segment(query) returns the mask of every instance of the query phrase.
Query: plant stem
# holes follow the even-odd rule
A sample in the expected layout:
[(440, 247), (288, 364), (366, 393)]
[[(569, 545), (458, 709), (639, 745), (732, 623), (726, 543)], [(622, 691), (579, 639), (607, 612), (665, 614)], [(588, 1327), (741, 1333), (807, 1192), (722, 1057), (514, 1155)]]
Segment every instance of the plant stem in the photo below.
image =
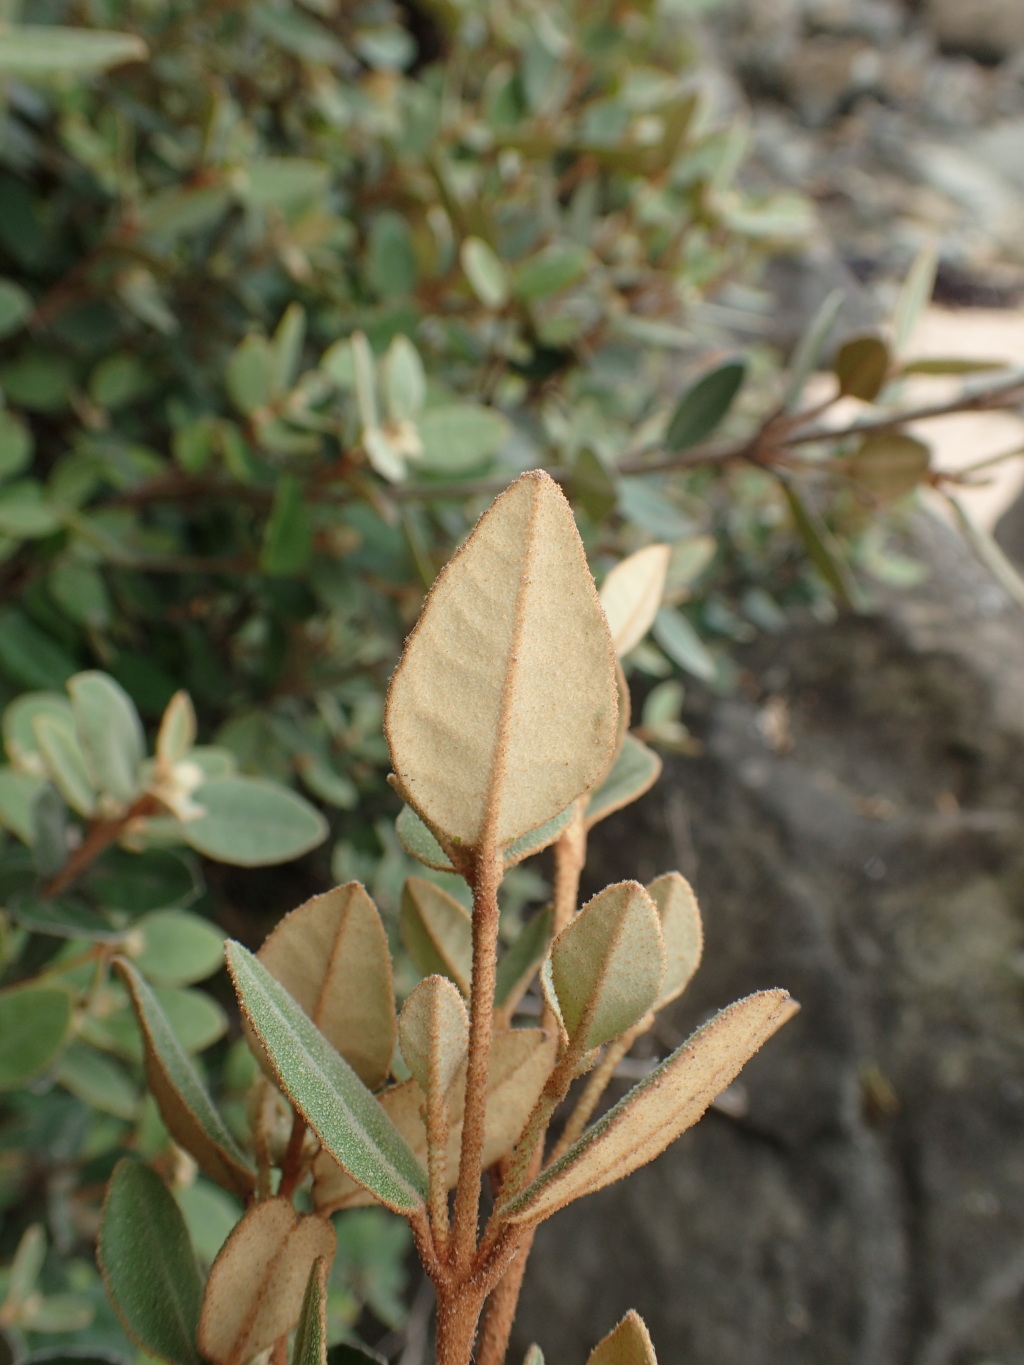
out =
[(278, 1193), (283, 1197), (291, 1199), (305, 1172), (305, 1162), (303, 1158), (303, 1147), (306, 1131), (306, 1120), (295, 1110), (289, 1140), (282, 1164), (282, 1178)]
[(44, 886), (43, 893), (46, 897), (56, 896), (85, 872), (98, 856), (119, 839), (134, 820), (142, 816), (154, 814), (160, 809), (159, 803), (150, 794), (143, 794), (124, 814), (113, 819), (95, 819), (89, 825), (82, 843), (73, 851), (65, 864)]
[(437, 1285), (437, 1301), (435, 1359), (436, 1365), (470, 1365), (477, 1326), (484, 1299), (483, 1289), (470, 1283), (455, 1285)]
[(493, 850), (477, 859), (473, 878), (473, 955), (466, 1093), (459, 1171), (455, 1196), (450, 1259), (456, 1275), (464, 1277), (468, 1272), (476, 1247), (485, 1129), (486, 1101), (493, 1022), (499, 916), (497, 892), (502, 870), (499, 855)]
[(488, 1299), (487, 1309), (481, 1329), (475, 1365), (504, 1365), (527, 1263), (531, 1251), (536, 1228), (531, 1228), (524, 1234), (516, 1257)]

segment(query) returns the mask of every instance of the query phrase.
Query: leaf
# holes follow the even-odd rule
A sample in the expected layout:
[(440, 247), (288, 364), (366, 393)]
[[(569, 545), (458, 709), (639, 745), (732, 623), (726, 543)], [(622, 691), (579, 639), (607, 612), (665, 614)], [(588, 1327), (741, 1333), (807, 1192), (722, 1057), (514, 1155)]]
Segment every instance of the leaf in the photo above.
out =
[(89, 941), (119, 942), (124, 936), (124, 929), (114, 927), (102, 913), (91, 907), (73, 902), (19, 896), (7, 904), (6, 909), (16, 923), (34, 933), (66, 938), (83, 938)]
[(634, 1310), (630, 1310), (612, 1332), (601, 1341), (588, 1358), (587, 1365), (658, 1365), (652, 1342), (643, 1320)]
[[(555, 1054), (555, 1040), (540, 1029), (510, 1029), (494, 1033), (489, 1073), (483, 1163), (487, 1168), (511, 1152), (550, 1073)], [(424, 1163), (427, 1158), (427, 1139), (423, 1113), (423, 1096), (418, 1082), (411, 1080), (383, 1091), (378, 1103), (417, 1158)], [(374, 1202), (325, 1152), (314, 1160), (314, 1200), (319, 1208), (356, 1207)], [(465, 1097), (465, 1068), (461, 1070), (449, 1093), (448, 1188), (452, 1188), (457, 1180)]]
[(12, 75), (24, 80), (61, 74), (86, 75), (128, 62), (145, 59), (148, 51), (144, 42), (134, 35), (96, 29), (80, 29), (53, 25), (5, 24), (0, 34), (0, 73)]
[(31, 463), (34, 443), (32, 434), (26, 423), (15, 414), (3, 408), (0, 412), (0, 479), (6, 479), (23, 472)]
[(327, 1365), (327, 1324), (326, 1309), (328, 1262), (321, 1257), (315, 1260), (310, 1272), (299, 1318), (290, 1365)]
[(427, 391), (427, 382), (422, 360), (417, 349), (407, 336), (399, 334), (392, 341), (385, 356), (383, 366), (385, 391), (388, 414), (391, 420), (397, 422), (415, 420), (422, 410)]
[(48, 776), (69, 806), (80, 815), (89, 819), (97, 811), (96, 793), (87, 770), (85, 759), (75, 734), (73, 725), (46, 714), (36, 717), (34, 727), (39, 748), (45, 762)]
[(718, 667), (713, 656), (700, 638), (687, 618), (675, 608), (663, 607), (656, 614), (653, 631), (654, 638), (667, 655), (681, 668), (705, 682), (713, 682), (718, 674)]
[(313, 806), (295, 793), (267, 779), (241, 776), (209, 780), (199, 785), (192, 798), (205, 811), (201, 817), (182, 824), (181, 835), (192, 848), (210, 858), (240, 866), (265, 866), (292, 860), (321, 844), (328, 833), (325, 819)]
[(846, 301), (846, 292), (842, 289), (836, 289), (827, 295), (809, 322), (794, 350), (789, 362), (785, 391), (782, 406), (788, 414), (798, 409), (807, 381), (818, 368), (831, 333)]
[(242, 1365), (290, 1331), (300, 1319), (307, 1286), (317, 1262), (330, 1264), (335, 1256), (336, 1240), (333, 1226), (322, 1217), (297, 1213), (288, 1199), (274, 1196), (249, 1208), (215, 1259), (205, 1290), (198, 1332), (198, 1344), (203, 1356), (215, 1365)]
[(584, 245), (574, 243), (553, 245), (543, 249), (523, 262), (515, 271), (513, 285), (515, 296), (525, 302), (536, 302), (554, 295), (582, 278), (593, 263), (592, 253)]
[(134, 705), (125, 690), (108, 675), (97, 671), (77, 673), (67, 684), (78, 737), (92, 781), (99, 790), (124, 805), (130, 805), (141, 792), (140, 769), (145, 753), (142, 725)]
[(45, 771), (35, 725), (38, 718), (45, 716), (72, 727), (75, 719), (65, 694), (47, 691), (25, 692), (11, 702), (4, 712), (2, 725), (4, 744), (12, 764), (23, 771), (43, 776)]
[(26, 844), (31, 844), (33, 836), (33, 812), (37, 798), (46, 785), (45, 779), (4, 765), (0, 770), (0, 826), (8, 829)]
[(584, 812), (585, 827), (589, 830), (596, 823), (636, 800), (653, 786), (662, 771), (662, 763), (660, 757), (634, 736), (627, 733), (612, 768), (599, 787), (590, 794)]
[(404, 796), (426, 822), (467, 851), (499, 849), (561, 812), (604, 773), (616, 733), (617, 705), (613, 655), (606, 625), (568, 504), (550, 477), (537, 470), (520, 477), (485, 513), (467, 543), (438, 577), (390, 684), (385, 713), (385, 729), (397, 778)]
[(511, 430), (508, 420), (499, 412), (479, 404), (467, 403), (454, 403), (425, 410), (417, 419), (417, 428), (422, 445), (422, 455), (418, 463), (425, 469), (451, 475), (474, 469), (492, 458), (509, 437)]
[[(411, 807), (405, 805), (396, 820), (396, 833), (405, 851), (434, 870), (451, 872), (455, 870), (452, 861), (444, 851), (433, 834)], [(506, 871), (555, 842), (572, 817), (574, 805), (570, 805), (555, 817), (510, 843), (503, 852), (503, 863)]]
[(530, 1346), (524, 1359), (523, 1365), (545, 1365), (544, 1356), (539, 1346), (535, 1344)]
[(555, 939), (550, 952), (551, 978), (563, 1022), (571, 1041), (584, 1052), (618, 1037), (646, 1014), (658, 997), (667, 966), (658, 913), (648, 893), (637, 882), (625, 882), (605, 888), (588, 902)]
[(152, 911), (133, 924), (133, 938), (141, 935), (141, 947), (131, 955), (139, 970), (151, 981), (160, 985), (176, 986), (189, 985), (208, 977), (223, 965), (223, 934), (206, 920), (194, 914), (178, 909)]
[(945, 357), (929, 357), (905, 363), (900, 368), (900, 375), (959, 376), (1003, 370), (1009, 368), (1006, 360)]
[(194, 708), (187, 692), (181, 690), (175, 693), (164, 712), (157, 737), (156, 752), (158, 761), (168, 767), (185, 758), (194, 745), (197, 733), (197, 724)]
[(225, 373), (225, 384), (229, 395), (237, 410), (245, 416), (251, 416), (267, 406), (271, 402), (274, 365), (274, 357), (271, 345), (267, 338), (256, 333), (250, 333), (238, 345), (230, 356)]
[(881, 501), (894, 500), (910, 493), (926, 479), (931, 463), (931, 450), (926, 444), (902, 432), (890, 431), (868, 436), (849, 460), (848, 470), (851, 477)]
[[(293, 156), (267, 156), (249, 161), (245, 169), (245, 178), (240, 185), (240, 197), (252, 207), (260, 209), (290, 210), (325, 195), (331, 176), (330, 167), (324, 162)], [(297, 13), (281, 10), (278, 14), (296, 19), (300, 17)], [(273, 12), (269, 5), (261, 8), (260, 12), (263, 16)], [(333, 37), (321, 29), (321, 33), (330, 41)]]
[(303, 484), (291, 474), (281, 474), (278, 478), (273, 505), (265, 527), (260, 556), (260, 567), (270, 576), (284, 576), (298, 573), (308, 565), (313, 547), (312, 529), (305, 502)]
[(117, 1063), (83, 1042), (73, 1041), (64, 1053), (55, 1072), (55, 1080), (84, 1103), (99, 1112), (111, 1114), (126, 1121), (137, 1119), (141, 1098), (134, 1083)]
[(223, 1188), (247, 1198), (252, 1192), (255, 1181), (254, 1171), (229, 1132), (154, 993), (133, 966), (123, 959), (115, 959), (116, 970), (129, 992), (143, 1040), (147, 1082), (166, 1125), (174, 1140), (193, 1156), (202, 1171)]
[(54, 787), (45, 784), (36, 796), (32, 808), (32, 825), (31, 846), (33, 863), (38, 874), (44, 878), (52, 877), (63, 867), (67, 859), (69, 848), (67, 822), (67, 811), (62, 799)]
[(698, 380), (681, 399), (669, 422), (665, 439), (667, 448), (673, 452), (680, 452), (694, 447), (711, 435), (728, 413), (745, 379), (747, 366), (745, 360), (731, 360), (719, 366)]
[(615, 652), (621, 658), (640, 643), (651, 627), (661, 603), (672, 548), (664, 543), (645, 547), (624, 559), (609, 572), (601, 588), (600, 600), (607, 619)]
[(408, 877), (404, 885), (401, 900), (401, 933), (402, 941), (416, 969), (425, 976), (438, 973), (450, 979), (468, 1000), (470, 992), (472, 961), (472, 924), (469, 912), (443, 889), (422, 878)]
[(390, 953), (386, 933), (375, 905), (360, 883), (351, 882), (313, 898), (285, 916), (265, 941), (258, 954), (259, 961), (279, 981), (368, 1088), (377, 1090), (389, 1073), (397, 1033)]
[(589, 447), (583, 447), (574, 461), (567, 491), (573, 504), (579, 506), (595, 521), (603, 521), (618, 504), (618, 488), (613, 474), (595, 452)]
[(227, 950), (228, 962), (243, 1011), (266, 1051), (282, 1088), (336, 1161), (360, 1184), (395, 1212), (412, 1213), (422, 1208), (428, 1187), (425, 1172), (371, 1093), (316, 1028), (307, 1015), (259, 961), (238, 944), (230, 943)]
[(833, 369), (838, 380), (840, 396), (856, 398), (868, 402), (874, 402), (884, 386), (889, 374), (892, 362), (888, 347), (882, 339), (873, 335), (852, 338), (841, 346), (834, 360)]
[(698, 904), (690, 884), (677, 872), (669, 872), (654, 880), (647, 888), (659, 915), (666, 952), (667, 969), (656, 1007), (660, 1009), (681, 994), (699, 966), (703, 948), (703, 932)]
[(843, 602), (854, 610), (861, 609), (861, 595), (854, 576), (827, 527), (818, 516), (804, 501), (801, 495), (788, 479), (779, 479), (797, 529), (810, 559), (824, 579)]
[(505, 952), (498, 965), (496, 985), (496, 1006), (507, 1011), (517, 1003), (531, 982), (546, 955), (550, 941), (553, 921), (552, 907), (545, 907), (532, 916), (522, 929), (514, 944)]
[(271, 389), (276, 398), (290, 392), (298, 376), (306, 330), (306, 313), (302, 305), (293, 301), (286, 309), (279, 322), (272, 341), (272, 368)]
[(16, 682), (26, 687), (53, 690), (63, 687), (75, 670), (75, 663), (64, 648), (20, 611), (13, 608), (0, 609), (0, 669)]
[(402, 1057), (424, 1094), (439, 1099), (446, 1094), (467, 1055), (469, 1032), (468, 1014), (461, 993), (445, 976), (431, 975), (420, 982), (409, 995), (403, 1007), (399, 1021), (399, 1038)]
[(43, 488), (36, 480), (24, 479), (0, 488), (0, 534), (15, 540), (37, 539), (49, 536), (62, 527), (62, 521), (56, 511), (45, 501)]
[(367, 283), (381, 298), (399, 298), (412, 293), (416, 286), (418, 269), (410, 231), (405, 216), (392, 210), (386, 210), (375, 217), (370, 226), (367, 258), (365, 267)]
[(971, 517), (961, 501), (947, 491), (945, 495), (954, 512), (966, 538), (977, 556), (1012, 600), (1024, 609), (1024, 578), (989, 531)]
[(580, 1137), (576, 1143), (505, 1207), (503, 1214), (514, 1224), (536, 1224), (572, 1200), (607, 1186), (653, 1160), (680, 1135), (699, 1120), (713, 1099), (734, 1080), (746, 1062), (796, 1010), (786, 991), (772, 990), (756, 993), (724, 1009), (694, 1034)]
[(460, 248), (460, 261), (463, 270), (476, 296), (486, 307), (496, 310), (504, 307), (509, 297), (509, 285), (507, 272), (503, 263), (487, 242), (478, 237), (470, 236), (465, 239)]
[(41, 986), (22, 986), (0, 992), (0, 1037), (4, 1040), (0, 1052), (0, 1092), (19, 1088), (52, 1065), (64, 1044), (72, 1021), (71, 997), (67, 991), (59, 987)]
[(938, 248), (935, 239), (923, 243), (912, 265), (897, 301), (893, 317), (893, 347), (895, 354), (899, 356), (904, 354), (923, 311), (931, 300), (934, 291), (938, 262)]
[[(0, 339), (4, 339), (21, 329), (32, 314), (33, 304), (31, 296), (19, 285), (12, 280), (0, 278)], [(2, 58), (4, 41), (0, 34), (0, 63)]]
[(192, 855), (165, 849), (149, 849), (143, 852), (132, 852), (119, 848), (110, 848), (94, 865), (88, 874), (87, 883), (91, 894), (101, 905), (133, 916), (174, 906), (185, 906), (196, 900), (200, 890)]
[(128, 1336), (139, 1348), (171, 1365), (203, 1365), (195, 1342), (203, 1288), (182, 1215), (163, 1181), (151, 1169), (126, 1157), (116, 1164), (105, 1196), (98, 1246), (98, 1257), (108, 1295)]

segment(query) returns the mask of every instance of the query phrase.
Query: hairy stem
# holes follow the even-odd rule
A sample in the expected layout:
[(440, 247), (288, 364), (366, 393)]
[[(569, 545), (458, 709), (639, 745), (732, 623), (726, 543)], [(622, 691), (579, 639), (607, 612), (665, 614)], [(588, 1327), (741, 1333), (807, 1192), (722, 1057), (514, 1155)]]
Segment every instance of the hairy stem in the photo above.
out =
[(515, 1315), (536, 1228), (531, 1228), (523, 1236), (517, 1255), (506, 1271), (487, 1301), (487, 1308), (481, 1329), (475, 1365), (504, 1365)]
[(306, 1120), (296, 1111), (293, 1115), (293, 1120), (289, 1140), (282, 1164), (282, 1176), (279, 1191), (280, 1196), (291, 1199), (305, 1172), (305, 1162), (303, 1154), (303, 1148), (306, 1132)]
[(160, 808), (156, 799), (148, 794), (144, 794), (122, 815), (112, 819), (94, 819), (89, 825), (82, 843), (73, 851), (65, 864), (44, 886), (44, 895), (48, 897), (56, 896), (80, 877), (105, 850), (119, 840), (134, 820), (145, 815), (155, 814)]

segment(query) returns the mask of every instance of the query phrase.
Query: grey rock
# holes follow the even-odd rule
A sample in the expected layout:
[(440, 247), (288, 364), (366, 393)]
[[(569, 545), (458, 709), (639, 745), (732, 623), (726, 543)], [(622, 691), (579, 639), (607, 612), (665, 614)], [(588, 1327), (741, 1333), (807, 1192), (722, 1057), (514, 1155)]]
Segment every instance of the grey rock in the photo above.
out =
[[(664, 1365), (1024, 1365), (1024, 689), (1024, 620), (946, 528), (922, 521), (914, 543), (933, 568), (927, 585), (886, 603), (877, 615), (799, 631), (752, 648), (748, 693), (707, 703), (702, 758), (669, 762), (663, 781), (643, 802), (607, 822), (593, 840), (589, 888), (631, 875), (647, 879), (675, 866), (694, 879), (708, 932), (704, 965), (656, 1041), (663, 1054), (715, 1009), (756, 988), (784, 984), (803, 1004), (802, 1012), (745, 1068), (727, 1113), (714, 1111), (646, 1170), (562, 1212), (538, 1232), (511, 1359), (537, 1339), (549, 1360), (574, 1365), (630, 1306), (644, 1314)], [(788, 715), (791, 747), (763, 719), (767, 703)]]

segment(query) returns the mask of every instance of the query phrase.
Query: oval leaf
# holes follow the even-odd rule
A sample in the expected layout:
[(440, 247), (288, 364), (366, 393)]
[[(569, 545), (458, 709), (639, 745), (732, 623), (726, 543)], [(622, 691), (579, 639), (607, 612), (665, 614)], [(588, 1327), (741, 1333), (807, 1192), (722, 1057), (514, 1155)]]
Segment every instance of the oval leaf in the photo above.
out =
[(931, 463), (931, 450), (926, 444), (902, 432), (882, 432), (867, 438), (850, 459), (848, 468), (851, 477), (879, 500), (888, 501), (902, 497), (914, 490), (926, 479)]
[(241, 1365), (278, 1340), (295, 1326), (301, 1315), (305, 1294), (314, 1266), (319, 1259), (332, 1263), (337, 1243), (332, 1225), (322, 1217), (297, 1213), (288, 1199), (274, 1196), (248, 1209), (219, 1253), (211, 1269), (204, 1296), (198, 1334), (199, 1347), (204, 1357), (216, 1365)]
[(149, 1167), (125, 1158), (114, 1169), (104, 1204), (97, 1254), (109, 1297), (129, 1337), (146, 1352), (171, 1365), (202, 1365), (196, 1341), (203, 1287), (182, 1214), (163, 1181)]
[(616, 654), (621, 657), (639, 644), (652, 625), (662, 599), (671, 550), (667, 544), (655, 544), (640, 550), (623, 560), (608, 573), (600, 592), (600, 600), (606, 616)]
[(551, 951), (551, 977), (563, 1023), (570, 1038), (587, 1051), (619, 1036), (645, 1015), (657, 999), (667, 967), (658, 914), (648, 893), (637, 882), (626, 882), (606, 888), (591, 899), (554, 940)]
[(401, 900), (401, 931), (402, 941), (417, 969), (424, 975), (438, 973), (450, 979), (465, 997), (469, 998), (472, 966), (472, 924), (469, 912), (443, 889), (422, 878), (408, 877), (404, 885)]
[(170, 909), (155, 911), (139, 919), (133, 927), (132, 935), (141, 937), (141, 947), (130, 954), (144, 975), (158, 985), (181, 986), (204, 980), (223, 965), (223, 934), (207, 921), (196, 915), (182, 910)]
[(236, 943), (228, 943), (228, 963), (244, 1013), (266, 1051), (280, 1084), (327, 1150), (355, 1180), (395, 1212), (410, 1213), (422, 1208), (427, 1191), (426, 1173), (370, 1091), (261, 962)]
[(247, 1198), (251, 1194), (255, 1181), (254, 1171), (229, 1132), (158, 1000), (136, 969), (124, 959), (115, 959), (115, 968), (127, 988), (143, 1039), (145, 1066), (148, 1085), (168, 1129), (175, 1141), (193, 1156), (202, 1171), (223, 1188)]
[(601, 1341), (588, 1358), (587, 1365), (658, 1365), (652, 1342), (643, 1320), (634, 1310), (630, 1310), (612, 1332)]
[(677, 872), (669, 872), (650, 883), (647, 888), (659, 915), (666, 952), (667, 968), (656, 1008), (661, 1008), (682, 993), (699, 966), (703, 948), (703, 932), (698, 904), (690, 884)]
[(80, 815), (88, 819), (96, 813), (96, 793), (88, 771), (85, 759), (72, 725), (45, 714), (36, 717), (33, 726), (40, 751), (46, 766), (47, 774), (68, 805)]
[(599, 1190), (653, 1160), (682, 1133), (698, 1121), (710, 1104), (735, 1078), (754, 1052), (795, 1012), (796, 1007), (783, 989), (758, 992), (720, 1011), (585, 1132), (577, 1142), (502, 1210), (511, 1223), (538, 1223), (574, 1199)]
[(419, 983), (407, 998), (399, 1019), (399, 1038), (402, 1057), (425, 1095), (440, 1098), (446, 1094), (466, 1057), (468, 1045), (469, 1022), (465, 1004), (457, 988), (444, 976), (432, 975)]
[(374, 903), (360, 883), (351, 882), (311, 899), (286, 916), (267, 938), (257, 957), (293, 997), (368, 1088), (377, 1090), (389, 1073), (396, 1037), (396, 1023), (390, 954), (386, 933)]
[(636, 800), (653, 786), (662, 771), (661, 758), (633, 735), (627, 733), (612, 768), (601, 784), (589, 797), (584, 813), (585, 825), (588, 830), (599, 821)]
[(746, 361), (733, 359), (718, 367), (698, 380), (680, 401), (669, 423), (666, 435), (666, 445), (671, 452), (678, 452), (691, 448), (707, 438), (725, 417), (742, 386), (746, 373)]
[(135, 707), (127, 693), (114, 679), (97, 670), (74, 675), (67, 683), (78, 738), (94, 785), (122, 805), (129, 805), (141, 791), (140, 768), (145, 752), (142, 725)]
[(841, 346), (834, 361), (833, 368), (839, 383), (840, 396), (855, 398), (872, 403), (878, 396), (885, 384), (891, 367), (891, 357), (885, 342), (877, 336), (853, 337)]
[(71, 1024), (72, 1009), (70, 993), (60, 988), (48, 986), (25, 986), (0, 992), (0, 1037), (3, 1041), (0, 1051), (0, 1092), (21, 1087), (34, 1076), (44, 1071), (54, 1062), (64, 1043)]
[(251, 777), (227, 777), (206, 781), (194, 791), (193, 799), (203, 810), (203, 816), (181, 824), (181, 835), (194, 850), (216, 860), (240, 866), (263, 866), (290, 861), (318, 846), (327, 836), (327, 825), (322, 815), (309, 803), (295, 793), (267, 779)]
[(604, 773), (614, 739), (617, 713), (614, 660), (607, 628), (568, 503), (548, 475), (536, 470), (521, 477), (483, 516), (467, 543), (437, 578), (387, 693), (385, 724), (392, 760), (404, 796), (427, 823), (458, 847), (498, 851), (563, 810)]
[(168, 704), (162, 717), (156, 744), (157, 760), (166, 767), (170, 767), (185, 757), (193, 747), (197, 733), (197, 723), (194, 708), (188, 693), (179, 689)]

